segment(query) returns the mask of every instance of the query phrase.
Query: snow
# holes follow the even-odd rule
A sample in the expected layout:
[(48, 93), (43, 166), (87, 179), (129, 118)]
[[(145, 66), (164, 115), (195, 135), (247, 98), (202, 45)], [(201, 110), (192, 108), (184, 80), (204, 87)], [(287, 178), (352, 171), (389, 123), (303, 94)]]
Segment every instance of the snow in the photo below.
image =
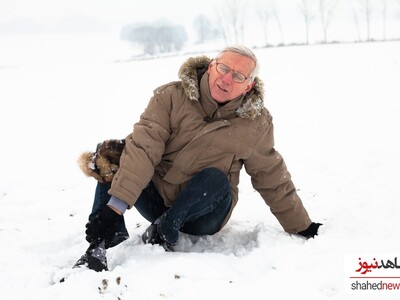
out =
[[(400, 143), (398, 142), (400, 103), (400, 42), (322, 45), (261, 49), (254, 50), (261, 60), (261, 78), (265, 83), (266, 104), (274, 118), (276, 146), (285, 159), (299, 193), (313, 221), (324, 223), (317, 238), (308, 240), (285, 233), (253, 187), (243, 169), (240, 186), (239, 203), (228, 225), (220, 232), (212, 236), (196, 238), (181, 234), (177, 252), (167, 253), (161, 247), (141, 244), (141, 235), (149, 224), (133, 209), (125, 214), (131, 239), (107, 252), (110, 271), (99, 273), (88, 270), (70, 268), (88, 246), (85, 240), (84, 228), (93, 200), (95, 181), (84, 176), (78, 168), (77, 159), (81, 152), (94, 149), (97, 143), (108, 138), (122, 138), (128, 134), (157, 86), (176, 79), (179, 66), (189, 56), (183, 55), (153, 60), (128, 61), (130, 48), (116, 41), (104, 43), (99, 39), (88, 40), (81, 37), (63, 37), (62, 41), (45, 37), (47, 42), (23, 38), (13, 39), (3, 36), (0, 40), (0, 114), (2, 169), (0, 173), (0, 299), (309, 299), (389, 299), (398, 295), (398, 291), (387, 293), (380, 291), (351, 293), (344, 278), (348, 277), (345, 260), (348, 255), (357, 255), (353, 269), (358, 266), (358, 255), (368, 261), (367, 254), (385, 258), (386, 253), (398, 254), (400, 248), (398, 211), (400, 211), (398, 181)], [(58, 282), (65, 274), (70, 277), (63, 283)], [(212, 57), (216, 53), (204, 53)]]

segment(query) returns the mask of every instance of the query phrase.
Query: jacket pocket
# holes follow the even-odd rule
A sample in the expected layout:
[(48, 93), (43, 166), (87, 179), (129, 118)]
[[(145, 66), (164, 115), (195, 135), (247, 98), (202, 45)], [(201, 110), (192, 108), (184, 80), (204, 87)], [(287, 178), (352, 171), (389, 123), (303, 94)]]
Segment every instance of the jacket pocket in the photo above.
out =
[(192, 151), (189, 153), (182, 153), (179, 158), (179, 160), (175, 160), (172, 166), (163, 178), (163, 180), (173, 184), (180, 184), (187, 181), (200, 171), (206, 168), (213, 167), (219, 169), (228, 175), (233, 164), (235, 156), (234, 154), (210, 145), (201, 147), (201, 149), (197, 148), (196, 151)]

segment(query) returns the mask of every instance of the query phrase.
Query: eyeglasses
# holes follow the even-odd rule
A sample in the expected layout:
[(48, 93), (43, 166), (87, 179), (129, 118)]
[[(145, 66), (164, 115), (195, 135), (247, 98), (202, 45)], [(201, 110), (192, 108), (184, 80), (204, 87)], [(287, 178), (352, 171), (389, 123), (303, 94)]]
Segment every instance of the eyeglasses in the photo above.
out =
[(216, 69), (219, 74), (224, 75), (229, 74), (227, 73), (232, 72), (232, 76), (233, 80), (234, 81), (238, 83), (242, 83), (249, 78), (239, 72), (234, 71), (223, 63), (218, 63), (216, 60)]

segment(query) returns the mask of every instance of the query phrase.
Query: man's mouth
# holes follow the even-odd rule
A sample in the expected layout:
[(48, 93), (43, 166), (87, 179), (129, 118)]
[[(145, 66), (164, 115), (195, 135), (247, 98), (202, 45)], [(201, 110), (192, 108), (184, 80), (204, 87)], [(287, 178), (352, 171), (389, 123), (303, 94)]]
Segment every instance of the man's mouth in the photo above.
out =
[(229, 92), (221, 86), (217, 84), (218, 88), (224, 92)]

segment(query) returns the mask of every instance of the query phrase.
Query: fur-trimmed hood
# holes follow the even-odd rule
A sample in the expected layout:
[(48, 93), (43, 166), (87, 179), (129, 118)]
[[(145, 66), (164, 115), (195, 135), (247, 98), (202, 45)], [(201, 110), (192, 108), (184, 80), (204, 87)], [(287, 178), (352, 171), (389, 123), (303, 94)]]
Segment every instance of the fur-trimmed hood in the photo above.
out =
[[(191, 57), (185, 62), (182, 65), (179, 70), (178, 75), (182, 82), (185, 93), (190, 100), (195, 101), (199, 101), (200, 95), (200, 79), (205, 72), (206, 72), (209, 65), (212, 60), (205, 56)], [(263, 96), (264, 98), (263, 82), (257, 77), (254, 78), (254, 87), (248, 92), (243, 101), (242, 105), (238, 108), (236, 112), (239, 117), (253, 120), (260, 115), (264, 107)]]

